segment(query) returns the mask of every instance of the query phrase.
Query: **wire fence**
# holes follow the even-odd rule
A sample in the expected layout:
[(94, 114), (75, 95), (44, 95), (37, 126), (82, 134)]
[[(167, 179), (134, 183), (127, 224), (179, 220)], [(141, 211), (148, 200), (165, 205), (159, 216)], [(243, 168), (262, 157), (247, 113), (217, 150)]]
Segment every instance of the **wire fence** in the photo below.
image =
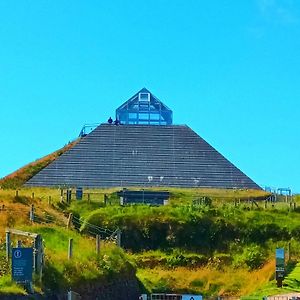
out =
[(33, 205), (30, 207), (28, 207), (28, 211), (21, 209), (9, 207), (1, 206), (0, 213), (7, 213), (9, 217), (9, 215), (20, 215), (24, 216), (28, 220), (28, 224), (36, 224), (47, 225), (52, 224), (61, 227), (68, 228), (72, 228), (83, 234), (86, 234), (95, 237), (98, 235), (104, 240), (107, 240), (115, 242), (117, 241), (117, 233), (120, 231), (118, 227), (113, 230), (106, 228), (101, 227), (96, 225), (89, 222), (85, 219), (72, 215), (71, 220), (69, 220), (70, 214), (68, 215), (69, 219), (65, 216), (59, 216), (59, 218), (47, 211), (37, 211)]

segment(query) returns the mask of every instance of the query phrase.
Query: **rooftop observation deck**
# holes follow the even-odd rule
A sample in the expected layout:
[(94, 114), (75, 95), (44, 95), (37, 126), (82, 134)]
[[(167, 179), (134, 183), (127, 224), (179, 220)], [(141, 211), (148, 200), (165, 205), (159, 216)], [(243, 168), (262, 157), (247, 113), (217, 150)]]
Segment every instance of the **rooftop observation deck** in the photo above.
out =
[(173, 123), (172, 114), (172, 110), (163, 103), (149, 91), (145, 88), (141, 90), (119, 107), (116, 111), (116, 120), (119, 120), (121, 124), (133, 124), (156, 125), (170, 125)]

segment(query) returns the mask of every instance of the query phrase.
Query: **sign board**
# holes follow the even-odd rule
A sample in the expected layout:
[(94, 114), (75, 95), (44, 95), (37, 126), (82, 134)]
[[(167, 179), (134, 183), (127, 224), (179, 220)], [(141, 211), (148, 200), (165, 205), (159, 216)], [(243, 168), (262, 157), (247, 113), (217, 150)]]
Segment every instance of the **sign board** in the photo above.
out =
[(277, 248), (276, 251), (276, 279), (283, 279), (285, 274), (285, 257), (284, 248)]
[(28, 281), (32, 282), (33, 259), (33, 248), (13, 248), (12, 251), (12, 279), (17, 282), (23, 282)]
[(202, 295), (185, 294), (184, 294), (182, 296), (182, 300), (202, 300)]

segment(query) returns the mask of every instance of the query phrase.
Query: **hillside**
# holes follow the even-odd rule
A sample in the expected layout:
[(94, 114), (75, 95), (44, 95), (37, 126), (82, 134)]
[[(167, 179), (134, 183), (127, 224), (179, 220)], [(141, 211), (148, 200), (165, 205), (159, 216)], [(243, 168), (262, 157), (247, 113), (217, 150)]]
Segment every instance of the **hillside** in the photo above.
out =
[[(90, 203), (86, 201), (76, 201), (72, 203), (69, 209), (79, 218), (95, 225), (110, 228), (118, 226), (122, 231), (122, 246), (132, 254), (132, 259), (137, 264), (139, 278), (148, 292), (180, 292), (201, 293), (207, 295), (233, 295), (237, 296), (251, 294), (269, 284), (275, 289), (274, 274), (274, 255), (276, 247), (286, 247), (290, 242), (292, 259), (290, 266), (300, 258), (299, 243), (300, 226), (298, 205), (300, 198), (295, 198), (295, 206), (283, 201), (274, 203), (259, 200), (268, 195), (261, 191), (213, 190), (191, 189), (170, 189), (172, 195), (169, 204), (161, 207), (142, 205), (127, 206), (123, 207), (116, 204), (116, 197), (114, 193), (110, 194), (108, 201), (109, 205), (104, 208), (103, 199), (95, 200)], [(211, 203), (207, 204), (198, 201), (203, 195), (210, 196)], [(300, 286), (287, 284), (287, 288), (297, 290)], [(83, 221), (80, 229), (83, 233), (87, 229)]]
[[(17, 196), (15, 191), (9, 190), (0, 190), (0, 239), (1, 243), (0, 250), (0, 294), (13, 294), (22, 295), (27, 293), (22, 286), (19, 286), (11, 282), (11, 269), (10, 264), (6, 262), (5, 255), (5, 232), (6, 228), (12, 228), (28, 232), (36, 233), (41, 235), (43, 240), (45, 255), (45, 264), (42, 278), (34, 276), (34, 288), (37, 294), (57, 294), (66, 293), (70, 288), (77, 291), (83, 289), (87, 282), (90, 286), (94, 281), (95, 284), (104, 286), (120, 280), (135, 280), (135, 268), (129, 261), (124, 251), (120, 248), (116, 246), (113, 240), (102, 241), (101, 246), (100, 253), (96, 255), (95, 246), (95, 237), (91, 235), (83, 235), (76, 231), (72, 225), (69, 229), (66, 227), (68, 219), (64, 212), (56, 206), (56, 202), (55, 195), (58, 191), (44, 191), (37, 189), (33, 190), (21, 190)], [(23, 247), (31, 247), (33, 241), (26, 237), (21, 237), (16, 235), (12, 235), (12, 244), (15, 245), (17, 240), (21, 240)], [(71, 260), (67, 260), (68, 246), (68, 242), (71, 237), (73, 240), (73, 256)], [(31, 205), (34, 205), (34, 222), (29, 220), (29, 212)], [(54, 196), (50, 204), (49, 197)], [(47, 199), (44, 198), (47, 193)]]
[(71, 142), (60, 149), (37, 160), (24, 166), (16, 171), (6, 176), (0, 180), (0, 188), (5, 189), (14, 189), (19, 188), (27, 181), (41, 170), (47, 166), (57, 158), (70, 149), (79, 141), (78, 139), (72, 142)]
[[(258, 200), (253, 204), (255, 200), (268, 196), (262, 191), (215, 190), (203, 189), (170, 189), (171, 197), (168, 205), (159, 207), (146, 205), (120, 206), (116, 194), (117, 189), (85, 190), (83, 200), (74, 200), (69, 204), (61, 202), (59, 189), (26, 189), (19, 190), (19, 196), (15, 198), (15, 190), (0, 190), (0, 204), (5, 203), (7, 210), (0, 213), (2, 240), (5, 227), (10, 226), (29, 231), (40, 232), (45, 240), (48, 261), (46, 269), (53, 270), (49, 273), (45, 272), (45, 281), (36, 285), (37, 290), (45, 290), (54, 288), (60, 291), (65, 289), (67, 285), (77, 285), (97, 278), (105, 281), (108, 275), (133, 276), (135, 267), (143, 292), (181, 292), (200, 293), (207, 295), (242, 295), (272, 293), (278, 293), (275, 287), (274, 274), (274, 252), (276, 247), (287, 247), (289, 242), (291, 246), (291, 258), (289, 270), (296, 273), (287, 278), (285, 290), (299, 290), (297, 272), (294, 267), (300, 256), (300, 226), (298, 206), (300, 199), (295, 197), (296, 208), (285, 202), (271, 203)], [(127, 254), (109, 243), (103, 249), (104, 253), (100, 260), (94, 257), (94, 240), (95, 228), (106, 228), (107, 232), (113, 231), (118, 227), (122, 230), (121, 243)], [(65, 262), (68, 237), (73, 237), (81, 249), (73, 263)], [(1, 290), (17, 289), (8, 285), (9, 271), (7, 264), (2, 263), (3, 278), (0, 282)], [(32, 225), (28, 219), (29, 207), (33, 202), (36, 207), (37, 220), (45, 220)], [(67, 216), (71, 211), (74, 217), (71, 231), (65, 228)], [(211, 201), (199, 202), (205, 194)], [(107, 256), (113, 258), (111, 262), (105, 261)], [(103, 200), (106, 194), (106, 206)], [(5, 250), (2, 246), (2, 258)], [(47, 278), (51, 272), (52, 279)], [(49, 206), (49, 196), (52, 202)], [(43, 224), (47, 220), (47, 225)]]

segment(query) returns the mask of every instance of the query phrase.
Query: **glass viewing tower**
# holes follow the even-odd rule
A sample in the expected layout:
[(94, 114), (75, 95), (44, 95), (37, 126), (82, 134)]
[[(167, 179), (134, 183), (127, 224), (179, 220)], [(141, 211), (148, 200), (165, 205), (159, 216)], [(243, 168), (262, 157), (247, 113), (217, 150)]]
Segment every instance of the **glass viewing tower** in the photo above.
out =
[(120, 121), (121, 124), (136, 124), (159, 125), (172, 125), (172, 111), (149, 91), (145, 87), (136, 94), (123, 104), (116, 110), (116, 119)]

